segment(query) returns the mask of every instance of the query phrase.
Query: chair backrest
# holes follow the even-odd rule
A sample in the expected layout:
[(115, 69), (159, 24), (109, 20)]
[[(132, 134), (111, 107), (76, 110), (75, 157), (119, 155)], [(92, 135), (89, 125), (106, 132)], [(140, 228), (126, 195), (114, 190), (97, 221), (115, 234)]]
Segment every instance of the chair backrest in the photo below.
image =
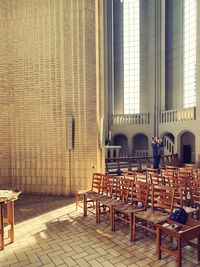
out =
[(157, 174), (158, 173), (158, 169), (151, 168), (147, 168), (146, 171), (147, 173), (152, 174)]
[(147, 173), (136, 173), (135, 180), (138, 181), (142, 182), (147, 183)]
[(200, 203), (200, 179), (198, 180), (192, 180), (190, 184), (190, 194), (191, 202), (193, 203), (190, 203), (195, 205), (196, 203), (199, 207)]
[(109, 197), (112, 197), (113, 186), (115, 182), (116, 178), (115, 176), (105, 174), (103, 177), (102, 186), (102, 194), (103, 194)]
[(177, 171), (176, 173), (176, 177), (180, 180), (185, 180), (188, 185), (189, 185), (190, 181), (192, 178), (192, 173), (191, 172), (187, 172)]
[(175, 176), (176, 174), (176, 170), (168, 169), (161, 169), (161, 172), (162, 176), (170, 176), (168, 175), (172, 176)]
[(166, 170), (176, 170), (177, 168), (177, 166), (170, 165), (166, 165)]
[(183, 167), (194, 170), (195, 169), (197, 169), (197, 164), (191, 164), (193, 163), (190, 164), (188, 163), (183, 165), (185, 166)]
[(165, 162), (162, 156), (160, 159), (160, 166), (161, 168), (165, 168)]
[(161, 210), (170, 214), (171, 215), (173, 211), (174, 195), (174, 193), (175, 189), (171, 187), (168, 186), (152, 185), (152, 193), (151, 198), (152, 198), (151, 202), (151, 206), (152, 210)]
[(193, 172), (191, 178), (191, 180), (200, 180), (200, 172), (194, 171)]
[(159, 174), (150, 174), (149, 179), (150, 177), (151, 184), (161, 185), (165, 185), (165, 177)]
[(169, 177), (169, 185), (175, 189), (175, 201), (177, 205), (178, 201), (181, 208), (182, 207), (185, 201), (186, 204), (187, 200), (190, 186), (190, 181), (184, 177), (180, 176), (176, 176), (174, 177)]
[(135, 175), (135, 171), (124, 171), (123, 173), (124, 177), (127, 176), (134, 176)]
[(119, 184), (119, 189), (117, 197), (121, 200), (125, 202), (131, 202), (131, 198), (133, 185), (134, 181), (128, 178), (122, 178), (118, 180)]
[(118, 199), (124, 202), (128, 202), (131, 198), (132, 187), (133, 181), (129, 179), (127, 179), (123, 177), (113, 177), (112, 181), (109, 181), (107, 184), (108, 191), (109, 191), (107, 195), (110, 197), (115, 198), (113, 199)]
[(124, 172), (124, 178), (127, 178), (134, 181), (135, 179), (136, 173), (132, 171), (130, 172)]
[(133, 183), (132, 198), (131, 203), (133, 203), (141, 206), (142, 207), (147, 207), (149, 194), (150, 185), (151, 184), (142, 182), (136, 181)]
[(170, 186), (170, 182), (169, 181), (171, 177), (173, 179), (174, 176), (175, 178), (176, 172), (175, 170), (171, 170), (165, 169), (166, 170), (161, 170), (161, 174), (164, 178), (166, 187), (167, 186)]
[(104, 175), (100, 173), (93, 173), (92, 181), (91, 190), (95, 192), (100, 193), (102, 192), (102, 185), (103, 177)]
[(189, 168), (181, 167), (177, 169), (177, 174), (184, 175), (186, 175), (187, 177), (187, 175), (192, 173), (193, 169)]

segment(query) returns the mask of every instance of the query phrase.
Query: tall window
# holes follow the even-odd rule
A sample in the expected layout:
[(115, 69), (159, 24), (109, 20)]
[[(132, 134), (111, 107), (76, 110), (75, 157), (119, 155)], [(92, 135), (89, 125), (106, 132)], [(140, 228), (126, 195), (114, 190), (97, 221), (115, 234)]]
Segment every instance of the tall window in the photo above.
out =
[(123, 0), (123, 37), (124, 59), (124, 114), (130, 114), (139, 113), (140, 107), (140, 28), (139, 5), (139, 0)]
[(184, 0), (184, 54), (184, 73), (183, 77), (184, 83), (183, 104), (184, 108), (191, 107), (196, 105), (196, 9), (197, 1), (195, 0)]

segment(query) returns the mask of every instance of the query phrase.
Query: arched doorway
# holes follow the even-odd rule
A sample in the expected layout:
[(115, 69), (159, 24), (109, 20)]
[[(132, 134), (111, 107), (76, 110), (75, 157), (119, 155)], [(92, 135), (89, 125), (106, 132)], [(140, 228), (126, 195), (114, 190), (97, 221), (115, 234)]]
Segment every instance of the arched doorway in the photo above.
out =
[(138, 134), (134, 136), (132, 142), (132, 146), (133, 156), (140, 157), (148, 156), (148, 137), (146, 135), (142, 134)]
[(120, 157), (127, 157), (128, 155), (128, 139), (125, 135), (121, 134), (118, 134), (114, 136), (113, 143), (116, 146), (121, 146), (120, 155)]
[(182, 163), (190, 163), (195, 162), (195, 135), (189, 131), (185, 131), (179, 135), (180, 137), (180, 158)]

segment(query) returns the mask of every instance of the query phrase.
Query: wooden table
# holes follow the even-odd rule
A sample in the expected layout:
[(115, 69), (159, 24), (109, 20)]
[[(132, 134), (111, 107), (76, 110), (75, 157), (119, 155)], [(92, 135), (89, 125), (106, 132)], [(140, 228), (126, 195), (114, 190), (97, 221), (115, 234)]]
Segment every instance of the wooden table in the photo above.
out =
[[(183, 243), (186, 242), (186, 245), (189, 245), (193, 247), (197, 248), (198, 254), (198, 259), (200, 262), (200, 221), (199, 221), (189, 218), (186, 224), (182, 224), (169, 220), (161, 222), (157, 224), (156, 223), (157, 230), (157, 234), (158, 238), (157, 240), (158, 258), (161, 259), (161, 252), (164, 252), (170, 255), (175, 257), (177, 260), (178, 267), (181, 267), (182, 265), (181, 261), (182, 259), (181, 251), (183, 246)], [(162, 233), (169, 237), (176, 238), (177, 240), (177, 249), (175, 252), (163, 246), (161, 242), (161, 235)], [(190, 241), (194, 239), (197, 238), (197, 244)]]
[(20, 191), (10, 190), (1, 190), (0, 188), (0, 250), (3, 250), (4, 248), (4, 227), (7, 226), (11, 229), (8, 230), (8, 237), (10, 240), (9, 244), (14, 242), (14, 202), (18, 197), (21, 192)]

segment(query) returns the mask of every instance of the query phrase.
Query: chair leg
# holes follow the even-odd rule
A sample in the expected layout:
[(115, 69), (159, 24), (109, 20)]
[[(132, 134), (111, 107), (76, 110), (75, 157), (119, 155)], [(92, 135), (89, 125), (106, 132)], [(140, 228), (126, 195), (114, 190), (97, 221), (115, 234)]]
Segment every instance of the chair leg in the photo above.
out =
[(181, 238), (178, 238), (177, 241), (177, 255), (178, 253), (177, 258), (177, 263), (178, 267), (181, 267), (182, 266), (181, 259), (182, 261), (181, 249), (182, 251), (181, 242)]
[(96, 223), (100, 223), (100, 203), (98, 199), (96, 201)]
[(9, 234), (10, 242), (13, 243), (14, 241), (14, 201), (9, 201), (7, 204), (7, 218), (8, 222), (10, 225), (11, 229), (9, 230)]
[(197, 220), (200, 220), (200, 206), (199, 209), (197, 211)]
[(159, 228), (157, 228), (157, 251), (159, 261), (161, 258), (161, 248), (160, 250), (161, 242), (161, 232)]
[(78, 210), (78, 203), (79, 199), (77, 191), (75, 195), (76, 203), (76, 210)]
[(0, 205), (0, 232), (1, 230), (0, 239), (0, 250), (3, 250), (4, 248), (4, 230), (3, 215), (3, 205)]
[(131, 215), (132, 217), (131, 221), (132, 219), (131, 237), (131, 241), (135, 241), (136, 233), (136, 214), (135, 213)]
[(197, 251), (198, 255), (198, 261), (200, 261), (200, 234), (197, 239), (197, 243), (198, 253)]
[(84, 211), (84, 215), (86, 218), (87, 214), (87, 194), (84, 194), (83, 197), (83, 201)]
[(135, 213), (131, 212), (129, 218), (129, 222), (130, 232), (130, 236), (131, 242), (133, 239), (133, 230), (134, 232), (133, 227), (134, 214)]
[(113, 231), (115, 231), (115, 214), (114, 216), (115, 210), (113, 206), (111, 206), (110, 211), (110, 215), (111, 229)]

